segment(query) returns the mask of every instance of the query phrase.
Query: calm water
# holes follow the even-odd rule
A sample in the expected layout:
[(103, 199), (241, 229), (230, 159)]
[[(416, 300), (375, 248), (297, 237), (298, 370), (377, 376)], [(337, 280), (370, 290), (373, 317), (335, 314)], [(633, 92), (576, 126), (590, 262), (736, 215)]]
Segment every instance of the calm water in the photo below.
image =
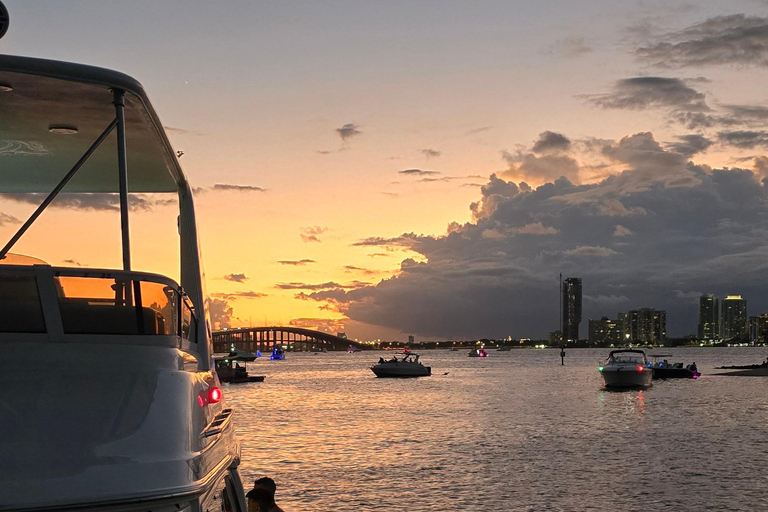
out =
[(242, 446), (244, 481), (266, 475), (278, 481), (278, 502), (287, 512), (384, 510), (433, 511), (620, 511), (700, 509), (723, 511), (768, 510), (768, 427), (767, 378), (712, 376), (715, 365), (760, 363), (768, 354), (766, 348), (664, 349), (671, 361), (696, 362), (704, 376), (697, 380), (656, 381), (648, 391), (605, 392), (596, 364), (607, 355), (608, 349), (569, 349), (564, 367), (559, 364), (558, 350), (492, 351), (490, 358), (469, 358), (466, 351), (423, 351), (422, 361), (433, 368), (433, 377), (402, 380), (376, 378), (368, 367), (386, 352), (289, 354), (285, 361), (259, 360), (248, 365), (250, 373), (267, 375), (265, 382), (227, 386), (224, 397), (236, 408), (235, 420)]

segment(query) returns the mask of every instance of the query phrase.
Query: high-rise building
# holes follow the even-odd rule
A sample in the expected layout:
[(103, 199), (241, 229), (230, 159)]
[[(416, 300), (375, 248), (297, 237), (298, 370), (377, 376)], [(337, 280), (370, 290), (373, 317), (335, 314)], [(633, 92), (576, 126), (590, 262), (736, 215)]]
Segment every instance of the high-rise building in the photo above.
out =
[(720, 320), (719, 301), (713, 294), (704, 294), (699, 299), (699, 313), (698, 334), (699, 340), (704, 340), (713, 341), (720, 338)]
[(589, 319), (589, 341), (590, 345), (601, 346), (617, 345), (623, 343), (624, 335), (623, 337), (622, 323), (617, 320), (612, 320), (607, 317), (603, 317), (599, 320), (595, 320)]
[(408, 343), (410, 344), (414, 344), (414, 335), (409, 335), (408, 338)]
[(759, 316), (749, 316), (749, 342), (765, 342), (768, 338), (768, 314), (765, 313)]
[(640, 308), (642, 309), (629, 311), (628, 315), (629, 327), (629, 337), (632, 341), (647, 344), (654, 344), (665, 340), (666, 336), (666, 312), (649, 308)]
[(562, 296), (562, 324), (561, 329), (564, 343), (575, 342), (579, 340), (579, 326), (582, 314), (582, 282), (581, 278), (568, 278), (563, 281), (561, 290)]
[(747, 341), (749, 335), (748, 330), (747, 303), (740, 295), (731, 295), (722, 300), (721, 331), (722, 339), (727, 340), (740, 340)]

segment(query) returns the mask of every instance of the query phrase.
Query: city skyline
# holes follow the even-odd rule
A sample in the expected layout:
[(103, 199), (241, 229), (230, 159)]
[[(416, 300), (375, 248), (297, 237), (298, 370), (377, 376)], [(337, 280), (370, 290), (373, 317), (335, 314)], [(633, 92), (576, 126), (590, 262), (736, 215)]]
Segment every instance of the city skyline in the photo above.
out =
[[(768, 311), (764, 265), (768, 250), (768, 187), (768, 111), (760, 85), (768, 75), (768, 6), (755, 2), (577, 2), (555, 9), (548, 2), (522, 6), (494, 0), (481, 3), (394, 2), (378, 5), (344, 3), (280, 5), (233, 1), (214, 6), (197, 0), (114, 4), (84, 0), (59, 3), (7, 0), (12, 26), (0, 43), (0, 52), (114, 67), (140, 79), (167, 129), (195, 192), (211, 308), (217, 326), (284, 325), (347, 333), (351, 339), (449, 339), (528, 337), (542, 339), (559, 324), (558, 274), (583, 278), (582, 318), (599, 318), (646, 306), (667, 312), (668, 336), (695, 334), (700, 295), (740, 293), (755, 311)], [(117, 217), (114, 197), (63, 194), (17, 245), (18, 252), (39, 256), (53, 265), (119, 266), (119, 240), (113, 235)], [(133, 197), (135, 268), (177, 276), (179, 256), (153, 243), (176, 232), (174, 222), (166, 222), (173, 198), (142, 195)], [(41, 199), (9, 193), (0, 196), (0, 237), (8, 240)], [(50, 238), (63, 238), (63, 252), (48, 252)], [(80, 231), (83, 217), (94, 229)]]

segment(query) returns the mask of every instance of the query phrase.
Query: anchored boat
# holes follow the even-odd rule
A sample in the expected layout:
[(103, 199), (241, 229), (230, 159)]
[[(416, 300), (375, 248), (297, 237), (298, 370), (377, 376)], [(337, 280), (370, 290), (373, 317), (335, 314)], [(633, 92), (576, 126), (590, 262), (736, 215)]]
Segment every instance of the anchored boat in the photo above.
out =
[[(240, 450), (232, 422), (233, 409), (226, 407), (212, 360), (212, 346), (191, 190), (160, 122), (142, 86), (132, 78), (116, 71), (71, 63), (2, 55), (0, 59), (0, 192), (41, 194), (39, 207), (0, 251), (0, 386), (2, 390), (0, 426), (0, 510), (80, 510), (161, 511), (247, 510), (239, 474)], [(10, 250), (61, 192), (119, 194), (123, 268), (71, 268), (51, 266), (34, 259), (12, 256)], [(166, 192), (177, 196), (179, 237), (155, 242), (180, 248), (180, 283), (163, 275), (133, 270), (131, 263), (128, 194)], [(45, 369), (30, 372), (30, 366), (17, 364), (31, 354), (46, 359)]]
[(648, 362), (644, 351), (640, 349), (620, 349), (611, 351), (607, 360), (602, 364), (598, 368), (604, 380), (606, 387), (613, 388), (619, 388), (648, 387), (652, 385), (652, 380), (653, 374), (652, 369), (648, 367)]

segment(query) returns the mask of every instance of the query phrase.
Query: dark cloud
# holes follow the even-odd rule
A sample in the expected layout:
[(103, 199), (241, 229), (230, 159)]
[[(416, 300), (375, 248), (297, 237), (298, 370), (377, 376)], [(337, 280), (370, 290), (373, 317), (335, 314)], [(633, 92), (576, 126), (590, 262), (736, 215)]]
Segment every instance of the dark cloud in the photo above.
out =
[(718, 139), (722, 144), (742, 149), (752, 149), (757, 147), (768, 148), (768, 131), (745, 131), (722, 131), (718, 133)]
[(233, 274), (225, 275), (223, 279), (235, 282), (242, 283), (248, 280), (247, 276), (243, 273), (239, 273), (241, 274)]
[(688, 86), (685, 81), (677, 78), (671, 78), (647, 76), (618, 80), (614, 85), (612, 92), (598, 95), (580, 96), (593, 105), (606, 109), (643, 110), (651, 108), (667, 107), (686, 112), (705, 112), (710, 110), (705, 101), (705, 95)]
[[(77, 209), (99, 211), (119, 211), (120, 207), (119, 195), (111, 193), (68, 193), (62, 192), (56, 196), (48, 208)], [(168, 201), (144, 194), (130, 194), (128, 198), (130, 211), (151, 211), (153, 207), (166, 205)], [(1, 193), (0, 198), (17, 202), (32, 204), (36, 206), (40, 205), (49, 194), (43, 193)]]
[(228, 301), (232, 300), (241, 299), (253, 299), (262, 298), (267, 296), (267, 294), (251, 291), (241, 291), (239, 292), (231, 292), (215, 293), (211, 294), (211, 296)]
[(17, 218), (11, 215), (0, 212), (0, 227), (3, 226), (13, 224), (21, 224), (21, 221)]
[(215, 184), (212, 188), (212, 190), (217, 191), (225, 191), (248, 192), (264, 192), (267, 190), (261, 187), (245, 185), (221, 184)]
[(344, 142), (348, 139), (361, 134), (362, 133), (359, 129), (359, 127), (353, 123), (348, 123), (341, 127), (336, 129), (337, 132)]
[(370, 237), (351, 244), (352, 246), (359, 247), (386, 247), (388, 250), (400, 248), (409, 248), (412, 244), (414, 239), (416, 238), (414, 234), (410, 233), (411, 234), (405, 234), (399, 237), (390, 238), (374, 237)]
[(311, 259), (304, 259), (300, 260), (281, 260), (277, 262), (282, 265), (299, 266), (304, 266), (310, 263), (316, 263), (316, 261)]
[(710, 139), (698, 134), (681, 135), (677, 137), (680, 141), (680, 142), (667, 143), (667, 148), (688, 158), (695, 154), (700, 153), (707, 150), (713, 143)]
[(663, 35), (658, 42), (636, 49), (636, 56), (643, 61), (659, 67), (677, 67), (715, 65), (731, 65), (735, 64), (764, 66), (768, 65), (768, 19), (740, 14), (711, 18), (680, 31)]
[(312, 242), (321, 242), (319, 235), (321, 235), (329, 229), (318, 226), (311, 227), (301, 228), (300, 236), (303, 241), (307, 243)]
[(424, 336), (438, 336), (450, 339), (511, 336), (542, 338), (558, 327), (558, 275), (583, 278), (585, 301), (581, 335), (587, 337), (587, 318), (615, 317), (618, 312), (643, 307), (667, 310), (668, 330), (673, 337), (696, 333), (696, 306), (689, 300), (693, 289), (721, 295), (738, 292), (747, 298), (752, 315), (768, 311), (768, 227), (768, 190), (750, 169), (712, 169), (689, 162), (682, 155), (662, 149), (650, 134), (637, 134), (608, 145), (608, 152), (627, 167), (625, 171), (596, 183), (579, 185), (562, 178), (529, 190), (495, 176), (482, 188), (472, 223), (454, 223), (443, 236), (419, 236), (412, 233), (393, 238), (369, 238), (360, 245), (406, 247), (422, 257), (403, 260), (398, 275), (358, 289), (328, 288), (307, 291), (300, 298), (317, 302), (348, 316), (351, 321), (383, 326)]
[(427, 171), (419, 169), (407, 169), (398, 172), (401, 174), (412, 176), (424, 176), (440, 174), (440, 172), (436, 171)]
[(550, 131), (545, 131), (540, 134), (538, 139), (531, 150), (536, 153), (547, 153), (553, 151), (566, 151), (570, 148), (571, 142), (565, 135)]
[(227, 300), (218, 298), (214, 298), (212, 299), (207, 299), (208, 310), (211, 320), (212, 328), (215, 330), (219, 330), (230, 327), (233, 316), (233, 309), (229, 304)]
[(419, 152), (423, 154), (426, 158), (435, 158), (441, 156), (441, 151), (436, 150), (432, 149), (420, 149)]

